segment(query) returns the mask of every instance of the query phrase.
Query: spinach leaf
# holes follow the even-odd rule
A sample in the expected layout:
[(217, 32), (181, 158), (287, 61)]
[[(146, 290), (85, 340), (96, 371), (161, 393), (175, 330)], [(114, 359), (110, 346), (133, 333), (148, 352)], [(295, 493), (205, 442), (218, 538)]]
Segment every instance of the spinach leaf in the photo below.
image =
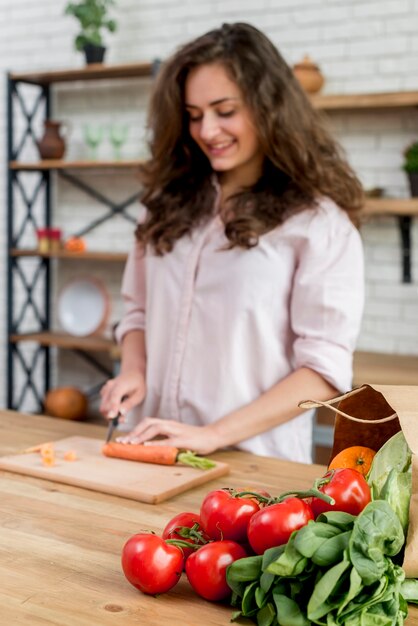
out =
[(311, 558), (313, 555), (324, 542), (331, 537), (340, 534), (340, 529), (332, 525), (322, 522), (317, 522), (311, 521), (297, 532), (295, 539), (295, 547), (304, 557)]
[(407, 472), (399, 473), (394, 467), (388, 474), (380, 492), (379, 498), (387, 501), (397, 515), (401, 523), (404, 533), (407, 533), (409, 522), (409, 513), (410, 501), (412, 490), (412, 474), (411, 467)]
[(273, 593), (273, 597), (277, 611), (278, 621), (281, 626), (309, 626), (310, 623), (307, 617), (301, 610), (295, 601), (282, 594)]
[(316, 522), (323, 522), (334, 526), (338, 528), (342, 531), (347, 531), (352, 529), (354, 521), (356, 518), (355, 516), (345, 512), (341, 511), (328, 511), (323, 513), (322, 513), (316, 518)]
[(388, 566), (388, 561), (384, 555), (395, 556), (401, 549), (404, 542), (404, 535), (400, 521), (388, 503), (383, 500), (377, 500), (369, 503), (358, 516), (354, 524), (349, 544), (349, 554), (351, 562), (360, 575), (365, 585), (371, 584), (381, 578)]
[(261, 573), (262, 556), (256, 556), (252, 557), (248, 557), (237, 560), (227, 567), (226, 574), (226, 580), (228, 585), (237, 596), (242, 597), (249, 582), (257, 581), (260, 577)]
[(257, 616), (257, 622), (258, 626), (272, 626), (276, 621), (276, 612), (273, 603), (268, 603), (267, 605), (258, 611)]
[(325, 572), (316, 584), (307, 606), (307, 615), (308, 619), (315, 622), (320, 618), (324, 616), (334, 608), (338, 606), (339, 602), (338, 594), (332, 595), (344, 582), (342, 578), (350, 567), (350, 563), (346, 556), (344, 560), (335, 565), (331, 568), (325, 571)]
[(418, 580), (416, 579), (406, 578), (401, 584), (401, 593), (403, 597), (407, 602), (414, 603), (418, 604)]
[(277, 575), (287, 577), (300, 575), (304, 570), (308, 560), (295, 548), (295, 541), (298, 531), (294, 531), (287, 543), (283, 552), (276, 560), (271, 562), (266, 569), (267, 572)]
[(258, 581), (254, 581), (254, 582), (247, 586), (243, 595), (242, 600), (241, 609), (243, 616), (250, 616), (257, 613), (259, 607), (257, 606), (255, 598), (256, 590), (258, 587)]
[(347, 549), (351, 535), (351, 531), (347, 531), (325, 540), (314, 553), (311, 560), (317, 565), (323, 567), (327, 567), (336, 563), (342, 560), (344, 552)]
[(377, 452), (373, 460), (371, 468), (367, 476), (367, 480), (371, 488), (373, 499), (379, 499), (381, 491), (389, 473), (393, 468), (399, 473), (407, 472), (411, 464), (411, 452), (403, 434), (401, 430), (386, 442)]

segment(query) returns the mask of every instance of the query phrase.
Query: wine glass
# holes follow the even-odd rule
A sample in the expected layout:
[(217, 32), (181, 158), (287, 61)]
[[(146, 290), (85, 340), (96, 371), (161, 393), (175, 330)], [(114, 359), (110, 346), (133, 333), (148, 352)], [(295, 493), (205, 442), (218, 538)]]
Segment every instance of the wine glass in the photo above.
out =
[(121, 149), (123, 145), (126, 141), (128, 136), (128, 132), (129, 128), (127, 124), (121, 123), (111, 123), (109, 130), (109, 135), (110, 141), (113, 147), (114, 160), (120, 160), (122, 155)]
[(98, 147), (102, 141), (103, 137), (103, 126), (94, 124), (86, 124), (84, 127), (84, 139), (89, 149), (89, 158), (92, 160), (97, 160), (98, 152)]

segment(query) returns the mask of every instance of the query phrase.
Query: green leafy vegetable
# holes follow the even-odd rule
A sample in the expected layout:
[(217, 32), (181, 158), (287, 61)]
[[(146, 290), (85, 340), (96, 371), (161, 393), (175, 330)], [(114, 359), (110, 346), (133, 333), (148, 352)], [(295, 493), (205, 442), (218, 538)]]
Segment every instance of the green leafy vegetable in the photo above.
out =
[(386, 556), (396, 556), (403, 546), (405, 538), (399, 519), (386, 501), (380, 500), (369, 503), (358, 517), (354, 524), (349, 546), (350, 556), (351, 561), (363, 580), (364, 584), (369, 585), (380, 579), (388, 567), (389, 562)]
[(409, 511), (412, 488), (412, 454), (403, 434), (401, 430), (386, 442), (375, 455), (367, 480), (370, 486), (373, 500), (386, 500), (399, 518), (405, 535), (407, 531), (409, 522)]
[(286, 545), (267, 550), (262, 557), (250, 557), (234, 562), (227, 570), (227, 581), (233, 591), (233, 604), (241, 610), (234, 613), (233, 619), (248, 617), (261, 626), (307, 626), (312, 623), (321, 626), (402, 626), (408, 610), (407, 601), (418, 602), (418, 581), (404, 581), (404, 571), (391, 560), (403, 548), (404, 536), (401, 524), (389, 503), (384, 500), (377, 500), (368, 504), (360, 515), (356, 517), (338, 512), (327, 512), (292, 534)]

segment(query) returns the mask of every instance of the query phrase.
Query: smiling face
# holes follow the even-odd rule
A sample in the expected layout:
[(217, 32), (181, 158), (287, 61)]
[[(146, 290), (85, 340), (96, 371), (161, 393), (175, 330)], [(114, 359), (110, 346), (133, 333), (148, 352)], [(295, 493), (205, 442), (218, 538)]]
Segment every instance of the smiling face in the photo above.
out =
[(185, 84), (185, 107), (189, 117), (189, 131), (191, 136), (209, 160), (213, 169), (218, 172), (221, 183), (237, 188), (254, 184), (262, 174), (263, 154), (251, 113), (237, 84), (231, 79), (223, 66), (217, 63), (199, 66), (190, 71)]

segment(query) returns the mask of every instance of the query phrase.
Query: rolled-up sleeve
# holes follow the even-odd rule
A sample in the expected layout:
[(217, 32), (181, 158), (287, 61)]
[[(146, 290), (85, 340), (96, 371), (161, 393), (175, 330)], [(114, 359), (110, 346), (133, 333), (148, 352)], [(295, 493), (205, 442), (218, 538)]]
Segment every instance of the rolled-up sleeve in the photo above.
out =
[(124, 272), (121, 291), (124, 302), (124, 314), (122, 319), (118, 324), (115, 330), (115, 337), (117, 342), (121, 343), (124, 336), (129, 332), (133, 330), (145, 330), (146, 305), (145, 262), (145, 256), (142, 247), (136, 242), (128, 257)]
[(362, 243), (359, 233), (349, 221), (346, 215), (334, 205), (333, 210), (318, 210), (309, 223), (309, 231), (301, 246), (290, 305), (292, 329), (296, 336), (294, 347), (295, 368), (306, 367), (317, 372), (339, 391), (346, 391), (352, 387), (352, 366), (353, 354), (360, 329), (364, 303), (364, 264)]

